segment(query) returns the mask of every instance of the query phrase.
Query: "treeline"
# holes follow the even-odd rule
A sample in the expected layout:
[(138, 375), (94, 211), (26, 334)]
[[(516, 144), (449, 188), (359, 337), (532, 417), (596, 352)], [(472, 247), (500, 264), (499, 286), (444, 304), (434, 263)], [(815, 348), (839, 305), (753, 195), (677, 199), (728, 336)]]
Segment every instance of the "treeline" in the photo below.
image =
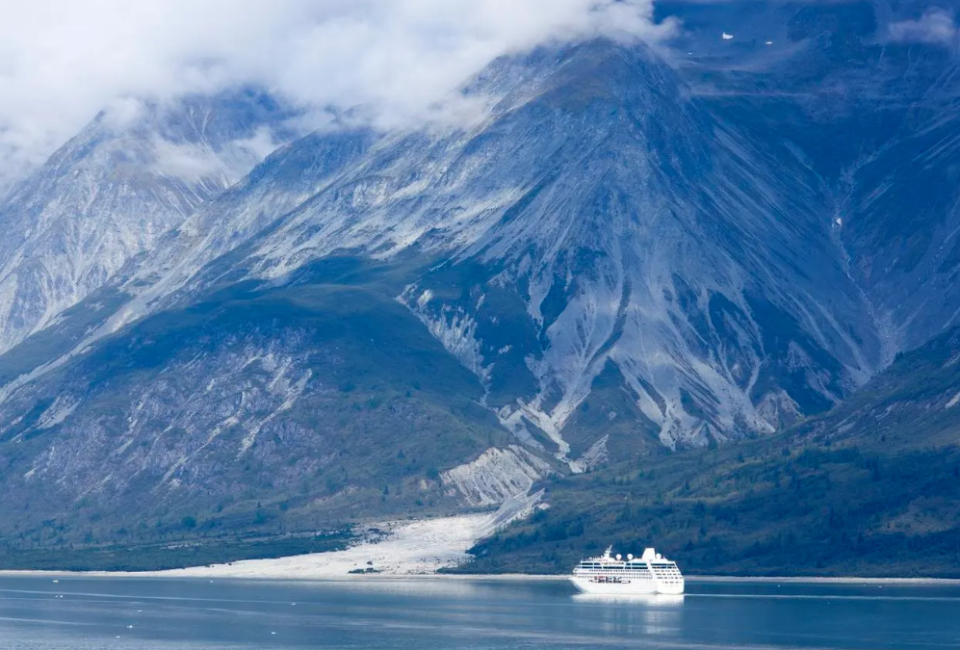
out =
[(178, 542), (133, 546), (112, 546), (96, 548), (78, 548), (68, 545), (58, 548), (47, 547), (32, 549), (23, 549), (0, 545), (0, 569), (9, 570), (117, 571), (154, 571), (233, 562), (250, 559), (274, 558), (338, 550), (345, 547), (353, 538), (351, 531), (343, 530), (310, 535), (269, 538), (238, 538), (188, 539)]
[(615, 467), (590, 475), (564, 478), (547, 483), (549, 508), (470, 549), (476, 560), (458, 569), (467, 572), (567, 572), (582, 556), (598, 553), (611, 544), (627, 553), (653, 545), (679, 562), (686, 573), (736, 575), (831, 575), (960, 577), (960, 453), (956, 448), (923, 450), (891, 455), (849, 447), (792, 449), (756, 443), (724, 450), (677, 454), (650, 467)]

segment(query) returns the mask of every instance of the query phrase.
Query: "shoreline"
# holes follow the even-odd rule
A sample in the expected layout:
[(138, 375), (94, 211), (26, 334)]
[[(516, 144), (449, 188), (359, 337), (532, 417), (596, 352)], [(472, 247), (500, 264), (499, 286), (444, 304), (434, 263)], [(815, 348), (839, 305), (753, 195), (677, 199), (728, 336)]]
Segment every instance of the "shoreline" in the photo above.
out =
[[(316, 582), (337, 582), (423, 580), (459, 581), (567, 581), (570, 574), (505, 573), (501, 574), (447, 573), (469, 565), (471, 557), (466, 551), (479, 540), (489, 536), (510, 522), (529, 514), (542, 497), (542, 491), (532, 495), (507, 500), (497, 511), (415, 520), (385, 521), (376, 524), (377, 535), (362, 537), (359, 542), (340, 550), (275, 558), (254, 559), (163, 570), (112, 571), (28, 570), (0, 570), (0, 577), (36, 577), (52, 579), (87, 578), (157, 579)], [(960, 585), (960, 578), (909, 577), (815, 576), (746, 576), (686, 575), (688, 583), (716, 583), (908, 585)]]
[[(569, 576), (562, 574), (460, 574), (438, 573), (382, 574), (358, 574), (303, 576), (241, 576), (192, 574), (188, 575), (178, 575), (170, 571), (138, 572), (14, 570), (0, 570), (0, 577), (67, 578), (109, 578), (179, 580), (194, 581), (199, 580), (277, 582), (293, 582), (422, 581), (432, 580), (449, 581), (566, 581)], [(685, 577), (686, 581), (692, 583), (780, 583), (803, 584), (836, 584), (840, 585), (859, 584), (894, 585), (960, 585), (960, 578), (903, 577), (799, 576), (778, 577), (762, 576), (726, 576), (694, 575)]]

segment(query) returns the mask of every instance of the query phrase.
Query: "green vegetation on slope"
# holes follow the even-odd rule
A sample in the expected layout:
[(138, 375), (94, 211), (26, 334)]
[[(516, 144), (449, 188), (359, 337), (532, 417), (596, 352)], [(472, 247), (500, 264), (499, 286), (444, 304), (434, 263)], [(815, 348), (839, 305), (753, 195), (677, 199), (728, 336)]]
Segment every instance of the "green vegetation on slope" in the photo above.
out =
[[(439, 473), (478, 456), (485, 449), (510, 443), (513, 439), (479, 403), (484, 391), (475, 377), (442, 348), (410, 311), (394, 299), (403, 287), (404, 267), (334, 257), (303, 271), (294, 284), (276, 288), (237, 284), (209, 295), (188, 309), (161, 312), (111, 337), (10, 404), (24, 416), (0, 433), (0, 543), (0, 566), (26, 566), (15, 554), (57, 550), (43, 566), (103, 566), (102, 556), (93, 554), (83, 561), (77, 553), (121, 546), (145, 549), (143, 557), (168, 557), (153, 552), (154, 545), (195, 544), (204, 551), (195, 559), (233, 557), (234, 539), (276, 537), (349, 527), (352, 522), (372, 517), (443, 514), (457, 509), (459, 500), (440, 488)], [(286, 382), (306, 381), (296, 400), (285, 406), (265, 388), (282, 374), (283, 364), (292, 364)], [(45, 426), (39, 419), (61, 395), (76, 399), (77, 406), (64, 424)], [(229, 419), (243, 406), (249, 400), (249, 417), (261, 425), (249, 448), (242, 445), (249, 433), (243, 418)], [(70, 462), (48, 465), (52, 447)], [(46, 480), (42, 472), (49, 466), (58, 480)], [(280, 407), (284, 418), (269, 418)]]
[(692, 574), (919, 576), (960, 577), (960, 329), (954, 329), (917, 350), (900, 355), (894, 364), (855, 396), (831, 412), (775, 437), (708, 449), (624, 461), (591, 474), (554, 479), (546, 483), (550, 508), (474, 547), (475, 561), (461, 569), (472, 572), (566, 572), (584, 555), (601, 551), (608, 545), (634, 550), (655, 544)]
[(602, 551), (607, 545), (634, 550), (655, 544), (692, 574), (763, 575), (848, 575), (960, 577), (960, 450), (915, 451), (891, 456), (853, 448), (815, 447), (777, 451), (773, 440), (710, 451), (687, 452), (634, 467), (622, 466), (595, 473), (557, 480), (547, 485), (550, 508), (472, 548), (477, 560), (463, 569), (472, 572), (566, 572), (584, 555)]
[(276, 558), (338, 550), (346, 546), (353, 537), (347, 530), (319, 534), (266, 538), (250, 538), (236, 537), (212, 540), (194, 539), (189, 541), (131, 545), (120, 545), (81, 549), (71, 547), (19, 550), (0, 545), (0, 566), (3, 570), (78, 571), (124, 571), (129, 572), (156, 571), (227, 563), (252, 559)]

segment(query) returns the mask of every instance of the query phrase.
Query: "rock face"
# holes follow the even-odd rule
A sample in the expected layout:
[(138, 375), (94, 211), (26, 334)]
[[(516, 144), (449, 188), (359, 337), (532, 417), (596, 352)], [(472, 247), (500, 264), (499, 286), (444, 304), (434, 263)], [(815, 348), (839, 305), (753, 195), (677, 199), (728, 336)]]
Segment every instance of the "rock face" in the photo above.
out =
[[(62, 541), (131, 542), (181, 531), (184, 518), (207, 522), (205, 531), (266, 528), (275, 532), (285, 517), (295, 518), (298, 525), (322, 530), (359, 512), (402, 511), (426, 513), (456, 505), (461, 495), (446, 495), (440, 472), (509, 442), (509, 434), (499, 429), (495, 417), (477, 404), (483, 392), (478, 381), (442, 348), (405, 308), (366, 285), (336, 285), (326, 282), (254, 291), (235, 290), (208, 300), (203, 305), (152, 316), (9, 395), (0, 408), (5, 425), (0, 440), (4, 451), (0, 467), (11, 501), (31, 504), (23, 516), (4, 519), (11, 531), (27, 532), (38, 542), (45, 535), (41, 518), (66, 518)], [(546, 471), (544, 462), (525, 452), (510, 452), (516, 462), (472, 473), (489, 486), (480, 496), (484, 503), (521, 494)]]
[[(880, 347), (880, 368), (889, 364), (898, 351), (915, 348), (957, 322), (956, 282), (957, 185), (953, 180), (957, 127), (957, 103), (960, 97), (956, 44), (926, 39), (917, 29), (904, 39), (904, 25), (916, 25), (929, 6), (918, 2), (851, 1), (829, 5), (813, 4), (803, 7), (773, 4), (760, 9), (736, 2), (720, 7), (687, 7), (689, 31), (676, 49), (697, 47), (699, 56), (676, 56), (674, 60), (696, 95), (724, 120), (736, 120), (760, 138), (783, 140), (819, 178), (838, 255), (848, 275), (862, 293), (866, 315), (873, 320)], [(718, 22), (738, 25), (738, 45), (720, 46), (704, 38), (706, 29)]]
[(361, 162), (255, 242), (242, 267), (252, 277), (279, 278), (336, 250), (359, 248), (381, 258), (397, 257), (411, 248), (445, 260), (408, 285), (399, 298), (488, 389), (486, 402), (521, 439), (532, 440), (559, 458), (573, 461), (577, 452), (562, 432), (604, 371), (617, 373), (634, 406), (625, 416), (668, 446), (697, 446), (779, 428), (802, 414), (828, 409), (866, 380), (880, 363), (879, 344), (860, 292), (839, 256), (816, 175), (782, 143), (760, 141), (734, 124), (717, 121), (700, 101), (686, 97), (678, 75), (644, 48), (598, 41), (499, 62), (467, 88), (495, 99), (490, 117), (470, 130), (404, 133), (382, 139)]
[(85, 130), (61, 148), (42, 168), (17, 185), (0, 205), (0, 221), (5, 235), (0, 240), (0, 352), (6, 351), (31, 334), (50, 325), (64, 311), (107, 283), (128, 260), (155, 247), (166, 232), (180, 224), (202, 204), (239, 180), (279, 141), (292, 135), (281, 123), (291, 115), (269, 98), (255, 93), (233, 93), (215, 98), (191, 98), (174, 107), (140, 104), (100, 114)]
[[(904, 350), (937, 336), (956, 320), (957, 216), (952, 177), (956, 62), (937, 45), (888, 42), (875, 5), (862, 3), (763, 8), (734, 3), (681, 6), (690, 26), (673, 51), (603, 40), (545, 47), (499, 60), (464, 84), (461, 93), (489, 109), (467, 121), (385, 133), (353, 128), (328, 128), (279, 148), (237, 183), (226, 161), (197, 171), (196, 161), (225, 161), (282, 111), (270, 104), (226, 121), (141, 117), (150, 126), (112, 132), (103, 117), (8, 199), (0, 214), (14, 234), (0, 245), (0, 309), (5, 335), (0, 362), (0, 478), (8, 494), (36, 495), (20, 531), (46, 539), (38, 527), (64, 498), (112, 518), (85, 529), (72, 514), (61, 538), (100, 540), (139, 512), (166, 522), (199, 518), (225, 530), (294, 520), (297, 527), (357, 512), (429, 512), (452, 506), (489, 506), (526, 490), (553, 473), (581, 472), (647, 455), (773, 433), (844, 402)], [(735, 39), (700, 41), (704, 32), (740, 20)], [(186, 149), (193, 164), (169, 168)]]
[(527, 450), (517, 445), (512, 445), (506, 449), (490, 448), (474, 461), (451, 469), (441, 474), (443, 484), (461, 494), (470, 506), (490, 506), (502, 503), (508, 499), (526, 494), (535, 482), (553, 473), (552, 467)]

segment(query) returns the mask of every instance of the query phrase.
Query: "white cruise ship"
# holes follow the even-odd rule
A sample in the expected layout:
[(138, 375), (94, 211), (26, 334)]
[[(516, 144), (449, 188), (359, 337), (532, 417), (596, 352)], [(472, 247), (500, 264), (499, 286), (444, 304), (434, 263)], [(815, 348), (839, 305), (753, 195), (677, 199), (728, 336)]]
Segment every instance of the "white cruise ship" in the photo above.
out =
[(646, 594), (667, 594), (676, 595), (683, 594), (685, 586), (683, 578), (675, 562), (668, 560), (651, 548), (645, 549), (641, 557), (636, 558), (630, 553), (625, 559), (620, 555), (612, 556), (612, 546), (602, 556), (582, 560), (574, 570), (571, 579), (575, 586), (584, 593), (595, 594), (625, 595)]

